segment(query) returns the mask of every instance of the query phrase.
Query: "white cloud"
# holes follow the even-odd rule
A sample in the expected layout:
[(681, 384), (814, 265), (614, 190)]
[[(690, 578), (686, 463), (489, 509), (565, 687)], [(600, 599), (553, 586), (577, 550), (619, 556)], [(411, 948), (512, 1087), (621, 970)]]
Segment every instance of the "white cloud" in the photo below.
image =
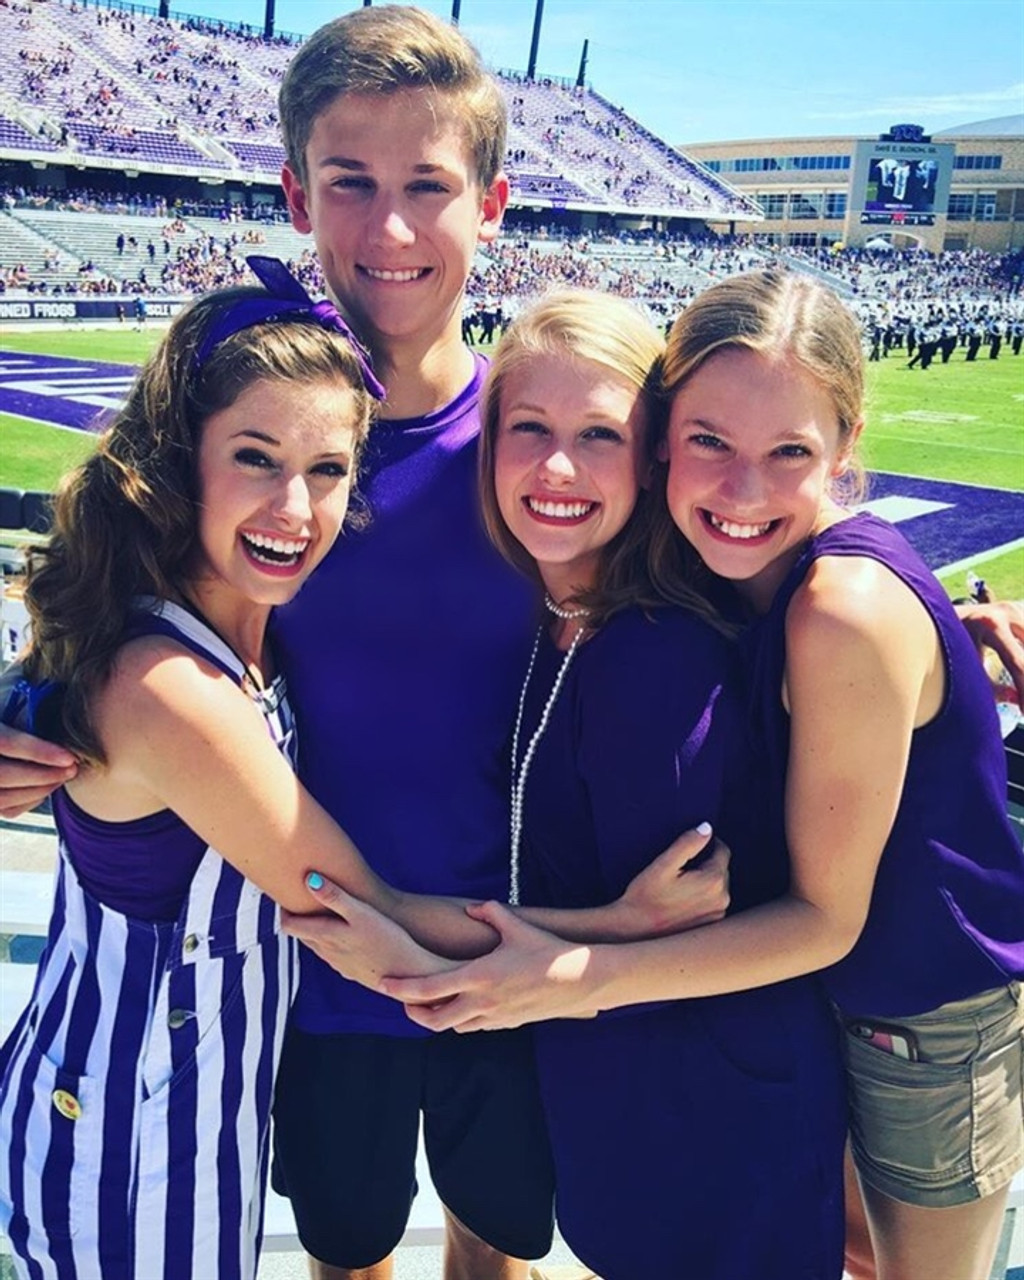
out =
[(897, 96), (876, 100), (872, 105), (832, 109), (825, 111), (807, 110), (806, 117), (817, 119), (847, 119), (884, 117), (890, 119), (899, 117), (920, 119), (954, 115), (1009, 114), (1024, 111), (1024, 83), (1018, 83), (999, 89), (980, 90), (941, 94), (922, 94), (918, 96)]

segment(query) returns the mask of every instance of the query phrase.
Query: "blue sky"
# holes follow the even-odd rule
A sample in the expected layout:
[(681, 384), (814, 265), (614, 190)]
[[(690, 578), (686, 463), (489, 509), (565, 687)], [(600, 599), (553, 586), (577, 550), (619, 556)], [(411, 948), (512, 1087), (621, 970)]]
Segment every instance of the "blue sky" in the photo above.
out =
[[(1024, 3), (1012, 0), (546, 0), (537, 71), (575, 78), (584, 37), (590, 40), (588, 78), (592, 86), (672, 144), (734, 139), (879, 133), (893, 123), (921, 123), (930, 132), (968, 122), (1024, 112)], [(460, 25), (490, 66), (523, 69), (527, 66), (535, 0), (462, 0)], [(305, 34), (328, 19), (358, 6), (353, 0), (276, 0), (276, 28)], [(263, 0), (172, 0), (172, 10), (263, 25)], [(452, 0), (420, 0), (421, 6), (449, 18)]]

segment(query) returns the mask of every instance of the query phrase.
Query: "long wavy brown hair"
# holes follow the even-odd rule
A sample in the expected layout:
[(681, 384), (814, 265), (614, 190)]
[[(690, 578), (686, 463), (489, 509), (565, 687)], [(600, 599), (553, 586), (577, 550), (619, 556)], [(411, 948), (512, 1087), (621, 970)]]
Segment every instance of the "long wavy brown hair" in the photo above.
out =
[(262, 289), (244, 288), (211, 293), (181, 312), (134, 382), (127, 399), (88, 460), (64, 477), (54, 501), (54, 530), (48, 544), (32, 548), (25, 599), (31, 621), (31, 645), (23, 663), (26, 677), (34, 683), (53, 681), (62, 689), (60, 740), (86, 763), (102, 763), (105, 757), (89, 713), (92, 694), (109, 677), (136, 596), (178, 599), (196, 561), (198, 519), (197, 460), (203, 425), (209, 416), (230, 406), (247, 387), (262, 380), (300, 385), (341, 382), (355, 391), (357, 447), (363, 442), (371, 420), (373, 402), (365, 390), (357, 361), (346, 339), (300, 313), (251, 326), (224, 339), (200, 365), (196, 355), (212, 325), (240, 300), (266, 295)]

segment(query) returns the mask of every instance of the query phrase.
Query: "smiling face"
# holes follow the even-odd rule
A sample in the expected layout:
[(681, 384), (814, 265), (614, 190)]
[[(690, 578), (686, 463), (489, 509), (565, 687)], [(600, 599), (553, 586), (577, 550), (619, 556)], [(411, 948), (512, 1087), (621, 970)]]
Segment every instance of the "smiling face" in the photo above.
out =
[(633, 511), (644, 479), (644, 446), (647, 418), (642, 396), (633, 383), (596, 362), (551, 354), (530, 357), (509, 369), (502, 385), (494, 452), (494, 481), (498, 509), (509, 530), (535, 561), (551, 597), (560, 600), (595, 584), (603, 550), (621, 532)]
[(828, 493), (831, 480), (845, 468), (857, 432), (841, 441), (838, 416), (831, 395), (803, 366), (787, 355), (769, 357), (748, 349), (734, 347), (710, 356), (683, 384), (672, 400), (665, 451), (669, 464), (667, 499), (673, 521), (712, 571), (734, 582), (756, 609), (763, 612), (806, 541), (822, 525), (831, 506)]
[(278, 605), (290, 599), (333, 544), (347, 511), (357, 439), (355, 396), (344, 382), (319, 381), (304, 386), (260, 379), (246, 388), (230, 406), (209, 416), (203, 426), (198, 459), (200, 561), (192, 577), (193, 586), (213, 615), (240, 604)]
[(306, 149), (307, 181), (303, 184), (286, 164), (281, 177), (296, 230), (313, 233), (328, 287), (372, 345), (386, 351), (407, 341), (426, 348), (443, 339), (461, 340), (461, 301), (477, 244), (496, 237), (509, 191), (507, 181), (499, 176), (486, 193), (480, 189), (470, 157), (469, 145), (457, 116), (456, 103), (426, 89), (404, 89), (388, 94), (341, 94), (316, 119)]

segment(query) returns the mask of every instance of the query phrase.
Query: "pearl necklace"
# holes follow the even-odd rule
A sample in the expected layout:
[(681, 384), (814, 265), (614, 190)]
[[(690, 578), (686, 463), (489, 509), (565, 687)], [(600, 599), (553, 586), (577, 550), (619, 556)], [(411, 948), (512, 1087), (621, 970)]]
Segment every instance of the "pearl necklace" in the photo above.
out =
[[(526, 698), (544, 630), (543, 624), (538, 630), (520, 694), (512, 744), (512, 772), (510, 818), (510, 881), (509, 900), (511, 905), (519, 905), (519, 858), (522, 836), (524, 795), (528, 772), (540, 740), (544, 732), (571, 662), (586, 630), (584, 625), (579, 626), (564, 656), (535, 731), (527, 746), (521, 762), (517, 765), (520, 738)], [(548, 608), (558, 616), (567, 620), (579, 620), (587, 615), (587, 610), (563, 610), (547, 596), (545, 602)]]
[(587, 616), (590, 610), (580, 607), (573, 609), (568, 609), (556, 602), (547, 592), (544, 598), (545, 605), (549, 612), (562, 620), (571, 621), (581, 619)]

